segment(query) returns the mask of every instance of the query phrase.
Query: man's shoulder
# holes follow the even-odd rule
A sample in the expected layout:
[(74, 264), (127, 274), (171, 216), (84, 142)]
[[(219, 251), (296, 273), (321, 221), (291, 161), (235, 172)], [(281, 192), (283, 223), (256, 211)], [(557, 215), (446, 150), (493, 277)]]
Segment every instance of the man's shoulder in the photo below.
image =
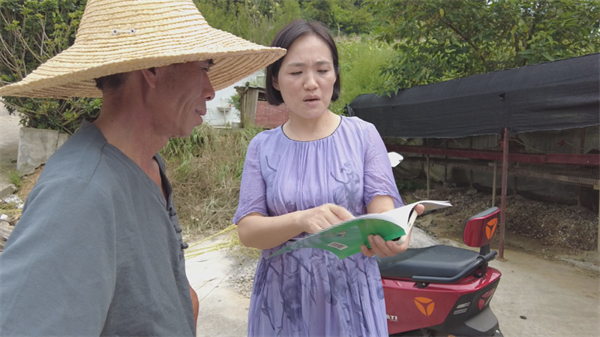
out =
[(121, 152), (113, 146), (108, 143), (102, 134), (99, 129), (87, 122), (87, 127), (85, 126), (76, 132), (51, 156), (43, 170), (38, 182), (63, 181), (61, 182), (77, 180), (95, 184), (101, 189), (112, 186), (117, 176), (125, 176), (131, 168), (131, 161)]
[(85, 130), (79, 130), (74, 134), (50, 157), (43, 170), (40, 180), (57, 179), (69, 177), (86, 180), (90, 180), (103, 157), (103, 152), (106, 142), (102, 142), (96, 135)]

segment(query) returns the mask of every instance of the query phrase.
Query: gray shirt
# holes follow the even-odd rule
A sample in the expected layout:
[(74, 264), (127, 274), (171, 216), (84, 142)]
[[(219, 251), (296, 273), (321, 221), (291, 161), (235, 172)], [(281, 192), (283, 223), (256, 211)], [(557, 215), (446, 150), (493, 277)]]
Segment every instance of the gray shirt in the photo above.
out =
[(164, 164), (159, 156), (155, 157), (160, 167), (163, 186), (168, 194), (168, 201), (164, 199), (161, 189), (131, 160), (115, 147), (108, 143), (98, 128), (85, 121), (81, 128), (51, 157), (27, 200), (22, 217), (12, 233), (0, 258), (0, 335), (58, 336), (111, 335), (129, 336), (133, 335), (194, 336), (194, 327), (192, 305), (185, 269), (181, 231), (173, 204), (170, 185), (164, 173)]

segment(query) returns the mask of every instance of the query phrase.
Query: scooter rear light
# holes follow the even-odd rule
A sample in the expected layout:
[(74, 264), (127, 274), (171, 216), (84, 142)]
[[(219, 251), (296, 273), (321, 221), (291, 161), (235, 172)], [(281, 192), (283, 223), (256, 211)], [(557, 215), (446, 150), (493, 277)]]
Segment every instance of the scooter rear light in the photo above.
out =
[(496, 289), (496, 288), (490, 290), (489, 291), (482, 295), (478, 301), (478, 306), (479, 310), (482, 310), (491, 300)]
[(467, 302), (463, 303), (456, 305), (453, 311), (453, 315), (457, 315), (462, 314), (468, 311), (468, 307), (469, 307), (471, 303), (470, 302)]

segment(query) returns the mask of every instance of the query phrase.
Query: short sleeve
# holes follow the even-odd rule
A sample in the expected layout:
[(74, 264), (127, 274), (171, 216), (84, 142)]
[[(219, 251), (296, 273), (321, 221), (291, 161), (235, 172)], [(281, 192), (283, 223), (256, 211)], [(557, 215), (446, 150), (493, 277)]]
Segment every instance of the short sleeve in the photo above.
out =
[(35, 187), (28, 199), (23, 215), (10, 236), (4, 251), (0, 256), (0, 295), (0, 336), (18, 335), (39, 336), (93, 335), (97, 336), (101, 334), (115, 289), (116, 279), (115, 215), (112, 202), (98, 186), (93, 186), (86, 180), (70, 178), (44, 182)]
[(373, 198), (378, 195), (392, 196), (395, 207), (400, 207), (403, 203), (399, 194), (398, 189), (393, 174), (391, 165), (384, 142), (375, 127), (371, 124), (365, 122), (366, 126), (364, 132), (365, 145), (364, 176), (364, 200), (365, 206), (369, 205)]
[(233, 219), (233, 223), (237, 224), (242, 218), (252, 213), (259, 213), (267, 216), (266, 187), (264, 179), (261, 171), (260, 160), (260, 139), (257, 135), (250, 143), (247, 150), (241, 181), (239, 201), (238, 207)]

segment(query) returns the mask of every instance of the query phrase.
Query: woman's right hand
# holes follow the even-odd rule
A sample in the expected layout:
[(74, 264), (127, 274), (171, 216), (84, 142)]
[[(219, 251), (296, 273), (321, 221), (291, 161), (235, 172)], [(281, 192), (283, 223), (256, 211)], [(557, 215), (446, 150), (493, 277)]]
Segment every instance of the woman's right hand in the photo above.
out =
[(343, 207), (333, 204), (324, 204), (324, 205), (310, 209), (296, 212), (297, 214), (297, 219), (296, 221), (302, 232), (310, 233), (311, 234), (317, 232), (346, 220), (354, 218), (354, 216), (347, 210)]

